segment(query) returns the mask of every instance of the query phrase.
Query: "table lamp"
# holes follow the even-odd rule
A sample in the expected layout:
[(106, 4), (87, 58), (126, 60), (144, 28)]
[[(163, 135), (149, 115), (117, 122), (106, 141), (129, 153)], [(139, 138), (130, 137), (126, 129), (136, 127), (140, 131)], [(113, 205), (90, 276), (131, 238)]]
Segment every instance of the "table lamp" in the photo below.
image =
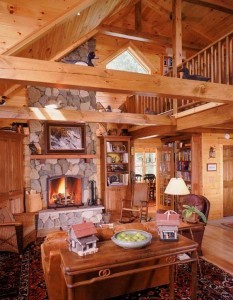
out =
[(175, 212), (176, 210), (177, 200), (176, 196), (182, 195), (186, 195), (191, 193), (190, 192), (183, 179), (181, 178), (171, 178), (164, 192), (166, 194), (173, 195), (175, 196), (175, 204), (174, 202)]

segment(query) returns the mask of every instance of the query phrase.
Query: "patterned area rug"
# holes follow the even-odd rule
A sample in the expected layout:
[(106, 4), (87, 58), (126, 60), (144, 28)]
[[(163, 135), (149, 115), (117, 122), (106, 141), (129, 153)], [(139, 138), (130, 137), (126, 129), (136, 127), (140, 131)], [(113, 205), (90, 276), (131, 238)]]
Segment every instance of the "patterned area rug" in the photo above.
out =
[(33, 300), (43, 300), (48, 299), (45, 282), (44, 281), (43, 272), (41, 262), (40, 246), (43, 240), (42, 238), (39, 238), (36, 243), (29, 245), (25, 250), (22, 259), (20, 259), (19, 255), (14, 253), (6, 252), (0, 252), (0, 299), (9, 300), (24, 300), (28, 299)]
[[(21, 260), (17, 254), (0, 252), (0, 300), (10, 300), (47, 300), (48, 298), (45, 285), (41, 263), (40, 249), (40, 245), (43, 239), (39, 239), (35, 244), (31, 244), (25, 251), (22, 259)], [(198, 295), (197, 300), (233, 300), (233, 277), (217, 267), (202, 259), (200, 260), (203, 276), (204, 277), (198, 279)], [(150, 299), (157, 300), (169, 300), (169, 291), (167, 286), (163, 286), (117, 297), (110, 299), (114, 300), (131, 300), (135, 299), (144, 300)], [(178, 271), (177, 282), (175, 286), (175, 300), (189, 300), (190, 266), (187, 264), (183, 264), (178, 267)]]

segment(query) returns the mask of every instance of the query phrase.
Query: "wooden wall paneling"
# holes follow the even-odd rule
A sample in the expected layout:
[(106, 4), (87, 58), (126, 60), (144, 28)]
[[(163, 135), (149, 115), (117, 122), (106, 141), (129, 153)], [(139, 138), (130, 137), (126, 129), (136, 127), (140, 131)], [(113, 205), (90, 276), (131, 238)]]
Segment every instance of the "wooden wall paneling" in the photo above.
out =
[(232, 216), (233, 214), (233, 200), (232, 202), (233, 196), (233, 149), (233, 145), (231, 146), (223, 146), (223, 216)]
[(118, 108), (125, 103), (127, 99), (127, 95), (126, 94), (108, 93), (100, 92), (96, 92), (96, 102), (100, 102), (105, 108), (109, 105), (113, 108), (117, 109)]
[[(202, 194), (209, 199), (210, 203), (210, 210), (209, 219), (218, 219), (223, 217), (223, 177), (222, 144), (223, 141), (224, 143), (223, 134), (217, 134), (203, 133), (202, 136)], [(207, 163), (217, 163), (217, 171), (207, 171)], [(216, 154), (215, 158), (209, 158), (209, 151), (210, 147), (215, 147)], [(233, 144), (233, 140), (231, 143)], [(219, 139), (222, 138), (222, 140)]]

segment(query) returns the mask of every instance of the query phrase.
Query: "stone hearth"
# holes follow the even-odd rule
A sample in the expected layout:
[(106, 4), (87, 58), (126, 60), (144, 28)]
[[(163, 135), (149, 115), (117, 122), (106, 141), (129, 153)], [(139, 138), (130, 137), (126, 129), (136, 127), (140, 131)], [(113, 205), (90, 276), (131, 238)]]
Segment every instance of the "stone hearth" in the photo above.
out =
[(102, 212), (104, 208), (103, 206), (90, 206), (92, 207), (68, 208), (48, 209), (39, 211), (38, 229), (48, 229), (64, 227), (69, 226), (67, 225), (77, 224), (81, 223), (85, 221), (88, 222), (92, 222), (96, 224), (100, 223), (102, 219)]

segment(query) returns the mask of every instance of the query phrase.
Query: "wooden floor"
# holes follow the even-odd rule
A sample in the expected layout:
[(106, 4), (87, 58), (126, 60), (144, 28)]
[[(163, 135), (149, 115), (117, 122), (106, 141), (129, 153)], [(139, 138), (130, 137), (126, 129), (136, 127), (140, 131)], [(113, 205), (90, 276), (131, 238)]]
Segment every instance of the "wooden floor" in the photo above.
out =
[(203, 257), (208, 261), (220, 267), (220, 268), (233, 275), (233, 230), (227, 230), (220, 227), (215, 226), (211, 225), (207, 225), (206, 227), (204, 236), (202, 244)]

